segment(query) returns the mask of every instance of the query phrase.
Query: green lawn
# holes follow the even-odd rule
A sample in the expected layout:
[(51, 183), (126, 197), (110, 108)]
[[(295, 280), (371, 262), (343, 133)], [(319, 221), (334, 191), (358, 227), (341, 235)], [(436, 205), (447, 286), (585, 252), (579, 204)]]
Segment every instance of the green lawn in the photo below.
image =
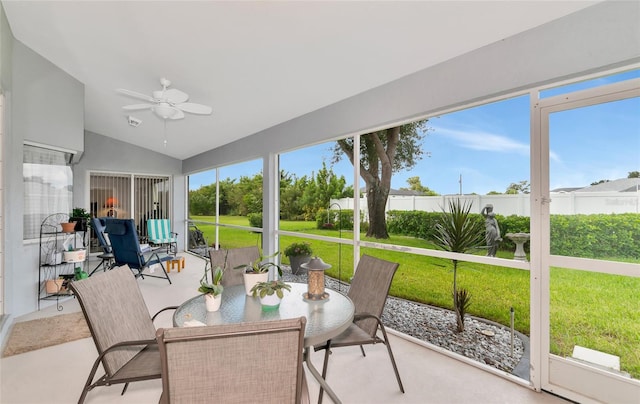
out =
[[(551, 352), (563, 356), (570, 355), (575, 344), (620, 356), (622, 369), (628, 372), (635, 378), (640, 378), (640, 279), (557, 268), (553, 268), (551, 274)], [(467, 262), (461, 262), (458, 267), (458, 286), (466, 289), (471, 293), (472, 301), (469, 314), (495, 321), (508, 326), (510, 322), (510, 307), (515, 309), (515, 329), (529, 336), (529, 271)], [(391, 288), (391, 295), (452, 310), (452, 265), (450, 260), (410, 254), (401, 252), (362, 248), (360, 252), (384, 259), (401, 263)], [(316, 254), (333, 267), (327, 271), (328, 275), (348, 282), (353, 272), (353, 250), (352, 246), (307, 239)], [(222, 247), (229, 248), (260, 244), (260, 234), (246, 231), (221, 227), (219, 232)], [(285, 230), (339, 237), (339, 230), (317, 230), (314, 222), (280, 221), (280, 229)], [(370, 240), (378, 242), (416, 247), (435, 248), (424, 240), (402, 236), (392, 235), (389, 240)], [(222, 216), (222, 223), (248, 226), (247, 217)], [(214, 240), (215, 226), (198, 224), (211, 244)], [(281, 250), (299, 237), (280, 236)], [(511, 258), (512, 252), (498, 251), (498, 257)], [(352, 238), (352, 232), (342, 231), (342, 238)], [(214, 217), (198, 217), (197, 220), (214, 221)]]

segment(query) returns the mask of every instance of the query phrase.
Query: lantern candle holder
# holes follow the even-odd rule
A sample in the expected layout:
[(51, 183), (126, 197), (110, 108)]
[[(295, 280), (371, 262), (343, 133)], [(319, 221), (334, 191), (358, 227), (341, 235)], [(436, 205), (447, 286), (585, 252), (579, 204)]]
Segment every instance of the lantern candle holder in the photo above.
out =
[(308, 292), (303, 294), (303, 298), (306, 300), (315, 301), (321, 301), (329, 298), (329, 293), (325, 292), (324, 271), (327, 269), (331, 268), (331, 265), (327, 264), (320, 258), (316, 256), (306, 263), (301, 265), (301, 267), (307, 270), (308, 278)]

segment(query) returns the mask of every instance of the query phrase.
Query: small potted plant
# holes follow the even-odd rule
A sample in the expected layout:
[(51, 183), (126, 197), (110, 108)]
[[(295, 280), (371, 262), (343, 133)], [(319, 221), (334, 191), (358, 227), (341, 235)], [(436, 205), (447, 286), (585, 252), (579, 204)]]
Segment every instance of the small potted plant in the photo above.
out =
[(69, 222), (75, 222), (75, 226), (74, 231), (86, 231), (90, 225), (89, 221), (91, 216), (84, 208), (80, 208), (76, 207), (71, 211)]
[(297, 275), (306, 272), (302, 267), (301, 269), (301, 264), (307, 263), (310, 259), (312, 255), (313, 251), (310, 244), (306, 242), (294, 242), (285, 248), (284, 255), (288, 257), (290, 261), (291, 269), (293, 274)]
[(281, 267), (275, 263), (267, 261), (267, 259), (275, 257), (280, 253), (278, 252), (274, 253), (274, 254), (267, 256), (260, 255), (259, 258), (252, 262), (245, 265), (236, 266), (234, 269), (244, 269), (243, 278), (245, 287), (245, 291), (248, 296), (253, 296), (251, 291), (254, 285), (261, 282), (266, 282), (269, 278), (269, 269), (274, 266), (277, 270), (280, 277), (282, 273)]
[(221, 283), (224, 270), (218, 266), (218, 267), (211, 269), (212, 273), (212, 278), (210, 283), (208, 280), (207, 274), (210, 270), (205, 268), (205, 272), (200, 281), (200, 286), (197, 290), (204, 294), (207, 311), (212, 312), (216, 311), (220, 308), (222, 293), (224, 289)]
[(260, 297), (260, 302), (262, 306), (262, 309), (266, 311), (278, 309), (281, 301), (284, 296), (284, 290), (290, 291), (292, 287), (281, 280), (271, 280), (273, 281), (260, 282), (253, 286), (251, 290), (252, 295)]

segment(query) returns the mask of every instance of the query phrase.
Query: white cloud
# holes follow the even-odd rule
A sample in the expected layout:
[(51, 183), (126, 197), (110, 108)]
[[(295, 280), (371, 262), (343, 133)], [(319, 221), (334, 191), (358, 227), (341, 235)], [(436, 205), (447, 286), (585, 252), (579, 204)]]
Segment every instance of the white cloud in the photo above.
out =
[(478, 131), (465, 131), (442, 128), (434, 128), (434, 134), (439, 134), (444, 135), (452, 139), (457, 141), (459, 146), (475, 150), (490, 151), (506, 153), (516, 153), (529, 156), (529, 145), (515, 141), (507, 137), (490, 133)]
[[(434, 134), (440, 134), (457, 141), (459, 146), (470, 149), (484, 151), (490, 151), (504, 153), (515, 153), (529, 157), (529, 143), (523, 143), (504, 136), (486, 132), (478, 131), (466, 131), (435, 127)], [(551, 160), (559, 162), (560, 158), (558, 154), (551, 150), (549, 154)]]

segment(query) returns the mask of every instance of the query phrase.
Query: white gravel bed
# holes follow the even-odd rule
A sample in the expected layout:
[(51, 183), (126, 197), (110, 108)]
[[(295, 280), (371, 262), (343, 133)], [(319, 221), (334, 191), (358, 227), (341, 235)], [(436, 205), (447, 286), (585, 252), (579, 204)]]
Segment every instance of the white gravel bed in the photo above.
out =
[[(482, 321), (469, 316), (465, 316), (465, 331), (461, 333), (456, 332), (456, 322), (454, 313), (448, 310), (437, 308), (414, 302), (396, 298), (390, 296), (387, 300), (382, 318), (383, 322), (387, 327), (462, 355), (501, 370), (511, 372), (519, 362), (524, 352), (524, 345), (518, 333), (514, 333), (513, 355), (511, 351), (511, 331), (507, 328), (494, 323)], [(337, 280), (325, 276), (326, 287), (346, 293), (350, 285), (344, 283), (338, 284)], [(306, 275), (294, 275), (289, 271), (285, 270), (283, 277), (285, 281), (290, 281), (306, 283)]]

